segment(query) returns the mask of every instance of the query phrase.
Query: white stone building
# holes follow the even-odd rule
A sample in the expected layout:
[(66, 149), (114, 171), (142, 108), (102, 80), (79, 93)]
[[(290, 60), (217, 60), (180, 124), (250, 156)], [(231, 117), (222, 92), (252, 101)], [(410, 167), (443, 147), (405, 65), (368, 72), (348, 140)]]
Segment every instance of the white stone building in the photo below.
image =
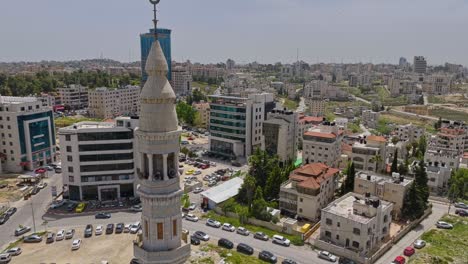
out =
[(413, 72), (420, 74), (425, 74), (427, 70), (427, 63), (426, 59), (422, 56), (416, 56), (414, 57), (413, 66)]
[(141, 90), (139, 86), (127, 86), (125, 87), (115, 89), (103, 87), (92, 90), (88, 90), (89, 103), (89, 107), (88, 109), (90, 116), (105, 119), (124, 115), (127, 116), (136, 116), (139, 112), (139, 98)]
[(208, 129), (208, 127), (210, 120), (210, 106), (208, 102), (200, 101), (202, 102), (197, 103), (193, 103), (193, 105), (192, 106), (197, 110), (200, 115), (201, 121), (201, 126), (206, 129)]
[(401, 141), (418, 142), (420, 137), (421, 138), (424, 134), (425, 136), (425, 128), (414, 125), (411, 122), (410, 124), (402, 125), (398, 125), (395, 130), (396, 134), (396, 135)]
[(61, 104), (68, 106), (73, 110), (84, 109), (88, 107), (88, 88), (80, 85), (70, 85), (69, 87), (57, 88), (57, 92), (58, 91), (60, 96)]
[(56, 161), (56, 146), (55, 129), (52, 108), (44, 105), (41, 101), (34, 97), (20, 97), (0, 96), (0, 131), (1, 135), (0, 156), (0, 172), (10, 172), (19, 173), (28, 170), (32, 170)]
[(371, 110), (365, 110), (363, 111), (362, 112), (362, 124), (367, 127), (375, 129), (376, 128), (378, 123), (378, 119), (380, 118), (380, 114), (379, 112), (375, 112)]
[[(387, 157), (386, 144), (386, 139), (381, 136), (374, 136), (370, 135), (360, 141), (353, 144), (352, 149), (351, 157), (356, 169), (359, 170), (377, 171), (381, 171), (385, 169), (386, 157)], [(379, 162), (378, 157), (380, 157), (380, 161)]]
[(314, 163), (323, 163), (329, 166), (336, 168), (340, 166), (341, 148), (343, 136), (343, 131), (339, 130), (338, 126), (325, 122), (317, 127), (305, 132), (303, 136), (303, 164)]
[(322, 163), (311, 163), (303, 166), (293, 171), (289, 176), (289, 180), (282, 184), (280, 190), (279, 207), (282, 212), (286, 211), (299, 217), (315, 221), (321, 216), (321, 209), (328, 205), (333, 200), (339, 175), (339, 170), (334, 168), (329, 167)]

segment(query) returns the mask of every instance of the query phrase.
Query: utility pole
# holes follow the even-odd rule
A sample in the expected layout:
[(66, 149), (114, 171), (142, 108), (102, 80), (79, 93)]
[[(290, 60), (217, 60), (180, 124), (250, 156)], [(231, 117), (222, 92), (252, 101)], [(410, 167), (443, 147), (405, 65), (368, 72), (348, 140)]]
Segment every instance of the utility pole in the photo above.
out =
[(32, 200), (31, 201), (30, 206), (31, 204), (32, 215), (33, 223), (34, 233), (36, 233), (36, 226), (35, 221), (34, 210)]

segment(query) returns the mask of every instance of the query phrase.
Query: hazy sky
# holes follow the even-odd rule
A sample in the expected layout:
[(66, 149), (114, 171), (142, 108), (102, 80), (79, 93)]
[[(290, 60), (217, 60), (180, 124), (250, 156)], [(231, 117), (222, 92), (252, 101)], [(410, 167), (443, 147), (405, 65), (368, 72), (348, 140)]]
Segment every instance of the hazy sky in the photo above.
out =
[[(296, 61), (297, 48), (301, 59), (310, 63), (321, 62), (386, 62), (397, 63), (400, 56), (407, 57), (411, 62), (414, 55), (424, 55), (430, 64), (438, 64), (446, 61), (468, 65), (468, 0), (239, 0), (235, 1), (219, 0), (162, 0), (159, 6), (160, 25), (173, 29), (172, 50), (173, 59), (180, 61), (189, 59), (193, 62), (217, 62), (232, 58), (238, 62), (260, 61), (264, 63)], [(0, 61), (15, 61), (62, 60), (96, 58), (102, 53), (104, 57), (124, 61), (140, 59), (139, 33), (147, 31), (152, 25), (152, 9), (148, 0), (0, 0)]]

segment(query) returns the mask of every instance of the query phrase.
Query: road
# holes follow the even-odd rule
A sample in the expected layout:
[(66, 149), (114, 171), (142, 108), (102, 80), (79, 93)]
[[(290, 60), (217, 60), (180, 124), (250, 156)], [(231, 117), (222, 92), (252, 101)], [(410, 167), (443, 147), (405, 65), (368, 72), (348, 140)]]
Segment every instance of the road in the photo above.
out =
[(302, 113), (300, 112), (304, 113), (306, 109), (305, 101), (304, 97), (301, 97), (300, 100), (298, 108), (296, 110), (296, 112)]
[(352, 95), (355, 100), (363, 102), (367, 104), (373, 104), (371, 102), (365, 99)]
[(427, 119), (433, 121), (438, 121), (439, 119), (440, 118), (430, 116), (422, 115), (417, 114), (408, 112), (401, 111), (394, 109), (390, 109), (389, 112), (393, 112), (395, 113), (404, 115), (409, 116), (425, 119)]
[(425, 232), (435, 227), (435, 223), (445, 214), (448, 212), (448, 205), (437, 202), (433, 202), (433, 209), (432, 213), (415, 228), (407, 234), (401, 239), (375, 263), (378, 264), (386, 264), (397, 257), (397, 256), (402, 255), (404, 250), (407, 246), (411, 246), (413, 242), (417, 239)]
[(22, 200), (12, 203), (9, 205), (18, 209), (16, 213), (10, 217), (10, 219), (4, 224), (0, 226), (0, 246), (2, 247), (11, 242), (17, 239), (14, 235), (14, 230), (20, 225), (30, 226), (33, 230), (34, 229), (32, 213), (34, 210), (34, 218), (37, 230), (41, 230), (44, 229), (42, 217), (51, 201), (52, 201), (51, 186), (56, 185), (58, 190), (62, 190), (62, 178), (61, 174), (55, 174), (43, 181), (48, 183), (48, 186), (35, 195), (29, 200), (26, 201)]

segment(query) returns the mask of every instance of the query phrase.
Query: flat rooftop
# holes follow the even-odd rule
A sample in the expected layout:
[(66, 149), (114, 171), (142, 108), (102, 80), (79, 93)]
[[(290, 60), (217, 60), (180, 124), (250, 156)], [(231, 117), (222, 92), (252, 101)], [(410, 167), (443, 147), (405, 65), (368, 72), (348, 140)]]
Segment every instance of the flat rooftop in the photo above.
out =
[(80, 122), (64, 128), (64, 129), (69, 130), (92, 129), (113, 128), (117, 127), (115, 126), (117, 125), (113, 122)]
[(405, 178), (403, 178), (403, 182), (400, 182), (400, 179), (394, 178), (390, 176), (383, 175), (379, 175), (374, 173), (362, 171), (361, 171), (356, 174), (356, 177), (367, 181), (367, 177), (370, 176), (370, 180), (371, 182), (384, 183), (391, 183), (400, 184), (404, 186), (409, 185), (412, 181), (412, 180)]

